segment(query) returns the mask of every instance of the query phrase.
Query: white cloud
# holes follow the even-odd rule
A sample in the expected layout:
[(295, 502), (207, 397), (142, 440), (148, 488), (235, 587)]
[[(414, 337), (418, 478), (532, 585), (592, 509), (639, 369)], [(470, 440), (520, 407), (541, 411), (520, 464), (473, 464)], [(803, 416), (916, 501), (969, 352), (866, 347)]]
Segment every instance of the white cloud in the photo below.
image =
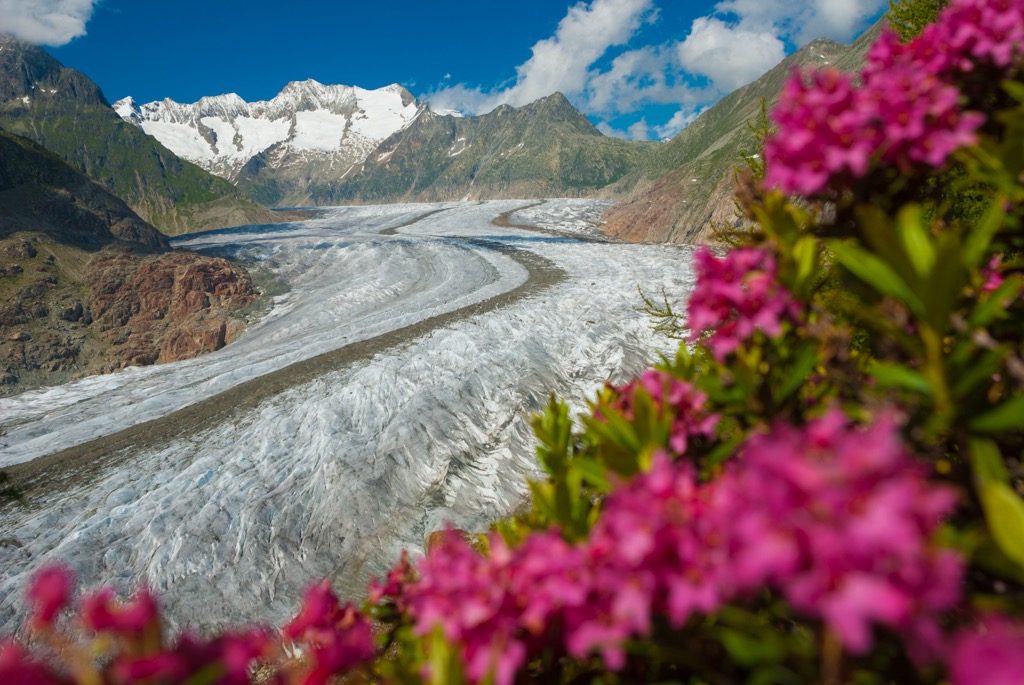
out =
[(627, 129), (629, 139), (634, 140), (649, 140), (649, 127), (645, 118), (642, 118)]
[(17, 38), (34, 43), (55, 46), (63, 45), (86, 33), (86, 24), (92, 16), (94, 7), (99, 0), (0, 0), (0, 30), (12, 34)]
[[(887, 0), (717, 0), (712, 13), (694, 20), (686, 37), (659, 44), (640, 44), (647, 25), (658, 22), (662, 6), (671, 0), (579, 0), (568, 11), (552, 36), (533, 45), (531, 58), (516, 68), (516, 77), (485, 89), (443, 79), (434, 92), (423, 95), (437, 110), (456, 110), (470, 114), (484, 114), (503, 104), (522, 106), (559, 90), (586, 114), (616, 123), (599, 122), (598, 128), (608, 135), (633, 139), (662, 139), (674, 136), (721, 96), (756, 79), (784, 59), (789, 48), (822, 36), (846, 42), (854, 37), (883, 9)], [(655, 115), (643, 109), (652, 105), (674, 105), (676, 114), (662, 125), (646, 123)], [(630, 125), (621, 122), (634, 120), (643, 113), (648, 117)]]
[(731, 26), (718, 19), (706, 17), (694, 20), (690, 35), (677, 46), (678, 58), (683, 69), (691, 73), (707, 76), (718, 91), (727, 93), (754, 80), (785, 58), (785, 45), (779, 38), (767, 31), (751, 31), (738, 26)]
[(734, 15), (739, 19), (740, 28), (752, 31), (771, 31), (781, 37), (788, 37), (799, 46), (816, 38), (825, 37), (847, 42), (866, 27), (866, 23), (886, 5), (886, 0), (724, 0), (716, 5), (716, 12)]
[(706, 108), (693, 109), (689, 110), (684, 109), (678, 110), (667, 123), (661, 126), (655, 126), (653, 130), (658, 140), (662, 140), (673, 137), (685, 128), (697, 118)]
[(625, 44), (652, 14), (654, 0), (593, 0), (575, 4), (560, 22), (554, 36), (534, 44), (531, 58), (516, 68), (517, 77), (510, 86), (489, 91), (460, 85), (442, 88), (425, 96), (436, 108), (455, 109), (475, 114), (484, 113), (502, 104), (520, 106), (559, 91), (569, 95), (583, 92), (588, 82), (590, 67), (613, 46)]

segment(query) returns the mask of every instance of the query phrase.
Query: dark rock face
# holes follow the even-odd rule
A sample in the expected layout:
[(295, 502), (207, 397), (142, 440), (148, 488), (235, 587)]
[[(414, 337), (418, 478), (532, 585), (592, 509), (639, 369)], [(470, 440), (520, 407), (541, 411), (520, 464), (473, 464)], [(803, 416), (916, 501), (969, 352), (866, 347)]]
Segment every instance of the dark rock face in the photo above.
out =
[[(61, 276), (44, 275), (33, 284), (16, 290), (0, 287), (0, 395), (12, 394), (38, 385), (59, 383), (78, 376), (113, 371), (127, 366), (171, 362), (218, 350), (238, 336), (244, 325), (230, 315), (256, 298), (251, 279), (244, 269), (227, 261), (183, 251), (143, 254), (118, 246), (108, 247), (93, 255), (40, 238), (37, 257), (20, 262), (25, 272), (32, 273), (39, 264), (49, 273), (58, 272)], [(78, 279), (65, 274), (65, 264), (79, 260), (86, 263)], [(57, 252), (61, 257), (46, 265), (45, 258)], [(0, 250), (13, 241), (0, 239)]]

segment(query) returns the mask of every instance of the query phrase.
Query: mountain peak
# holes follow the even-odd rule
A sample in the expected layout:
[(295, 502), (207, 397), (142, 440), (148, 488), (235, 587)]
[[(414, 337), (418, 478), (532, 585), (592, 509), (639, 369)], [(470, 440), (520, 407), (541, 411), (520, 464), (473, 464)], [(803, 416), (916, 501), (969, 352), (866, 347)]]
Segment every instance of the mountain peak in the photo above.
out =
[(99, 87), (84, 75), (72, 69), (68, 69), (39, 46), (19, 40), (10, 34), (0, 34), (0, 102), (16, 99), (57, 98), (74, 100), (80, 104), (110, 106)]
[[(295, 168), (294, 176), (306, 183), (333, 174), (341, 174), (361, 163), (380, 142), (409, 124), (420, 113), (420, 105), (408, 90), (396, 83), (374, 90), (344, 85), (327, 85), (313, 79), (290, 81), (272, 100), (247, 102), (235, 93), (205, 97), (192, 104), (181, 104), (168, 99), (141, 105), (125, 100), (118, 102), (117, 111), (123, 118), (159, 140), (175, 152), (211, 172), (233, 181), (241, 181), (250, 162), (262, 169), (272, 156), (272, 166)], [(259, 194), (261, 199), (273, 203), (284, 199), (276, 187), (272, 194)], [(299, 194), (289, 195), (291, 204), (304, 202)]]

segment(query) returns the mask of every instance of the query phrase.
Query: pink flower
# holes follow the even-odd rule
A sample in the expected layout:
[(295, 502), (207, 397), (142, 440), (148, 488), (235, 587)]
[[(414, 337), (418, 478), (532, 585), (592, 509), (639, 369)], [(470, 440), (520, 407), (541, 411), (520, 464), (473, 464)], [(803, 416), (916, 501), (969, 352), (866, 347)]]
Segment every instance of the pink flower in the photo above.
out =
[(33, 605), (32, 626), (37, 629), (44, 629), (52, 626), (58, 613), (69, 605), (74, 589), (74, 573), (66, 567), (57, 565), (51, 565), (43, 568), (32, 577), (28, 592), (28, 596)]
[(1000, 287), (1004, 281), (1004, 279), (1000, 271), (1002, 264), (1002, 255), (998, 254), (993, 256), (987, 265), (981, 270), (981, 274), (985, 281), (982, 287), (982, 292), (988, 293), (994, 291)]
[(43, 664), (33, 661), (27, 653), (19, 646), (10, 642), (0, 642), (0, 682), (21, 685), (69, 685), (69, 681), (49, 671)]
[(110, 668), (112, 682), (118, 685), (152, 681), (165, 682), (187, 682), (190, 677), (202, 673), (218, 673), (218, 678), (215, 682), (219, 685), (247, 685), (250, 681), (249, 672), (252, 665), (267, 653), (271, 641), (267, 632), (261, 629), (254, 629), (245, 632), (224, 634), (209, 641), (204, 641), (186, 633), (182, 635), (175, 647), (149, 656), (130, 658), (119, 658)]
[(955, 150), (976, 143), (976, 131), (985, 123), (984, 101), (970, 102), (978, 72), (984, 70), (981, 80), (991, 84), (1009, 76), (1024, 56), (1024, 10), (1019, 2), (1008, 0), (956, 0), (912, 42), (904, 46), (893, 31), (885, 31), (871, 48), (857, 88), (852, 78), (832, 69), (804, 74), (798, 72), (790, 79), (772, 116), (779, 130), (765, 142), (766, 185), (809, 196), (836, 194), (877, 166), (891, 166), (903, 173), (926, 167), (941, 167)]
[(799, 302), (777, 281), (775, 258), (765, 250), (757, 248), (741, 248), (730, 251), (723, 259), (718, 259), (708, 248), (703, 248), (694, 255), (698, 280), (689, 300), (688, 311), (688, 324), (691, 330), (691, 340), (697, 340), (707, 333), (711, 334), (705, 341), (717, 360), (722, 361), (758, 332), (770, 338), (780, 337), (784, 323), (799, 320), (801, 309)]
[(959, 600), (962, 566), (956, 554), (934, 546), (930, 539), (957, 500), (953, 490), (930, 483), (903, 448), (893, 421), (884, 419), (863, 430), (852, 429), (841, 413), (834, 410), (802, 429), (779, 424), (769, 434), (752, 438), (743, 450), (742, 466), (736, 466), (737, 492), (758, 492), (757, 501), (734, 511), (738, 563), (756, 565), (761, 556), (786, 559), (786, 564), (773, 568), (769, 563), (767, 578), (800, 612), (823, 618), (851, 652), (863, 652), (871, 646), (871, 624), (908, 631), (912, 649), (919, 647), (936, 616)]
[(650, 634), (656, 616), (680, 628), (695, 614), (708, 614), (769, 588), (775, 590), (801, 614), (823, 621), (852, 653), (870, 649), (876, 625), (904, 633), (913, 657), (933, 657), (942, 640), (938, 616), (960, 600), (963, 568), (959, 556), (934, 545), (934, 533), (957, 499), (950, 489), (932, 483), (903, 448), (894, 420), (881, 420), (863, 430), (852, 427), (842, 412), (832, 411), (800, 428), (779, 423), (770, 433), (753, 437), (717, 480), (699, 483), (692, 462), (672, 462), (664, 451), (655, 455), (651, 469), (611, 492), (587, 542), (569, 546), (556, 531), (536, 532), (514, 549), (492, 536), (490, 558), (479, 555), (459, 536), (449, 536), (419, 566), (419, 576), (402, 589), (416, 632), (424, 636), (439, 628), (460, 650), (472, 683), (493, 676), (497, 685), (509, 685), (525, 664), (540, 652), (586, 658), (597, 652), (612, 671), (624, 666), (628, 640)]
[(611, 401), (600, 405), (595, 412), (595, 419), (604, 420), (602, 411), (614, 410), (628, 420), (634, 419), (638, 391), (644, 392), (653, 402), (659, 417), (673, 417), (669, 446), (677, 456), (685, 454), (691, 438), (700, 436), (712, 438), (719, 419), (717, 414), (710, 413), (706, 410), (707, 396), (689, 383), (679, 380), (666, 371), (648, 370), (637, 379), (623, 386), (611, 388)]
[(961, 631), (954, 640), (948, 660), (949, 673), (953, 685), (1019, 685), (1024, 682), (1024, 624), (1011, 622), (1003, 617), (990, 616), (973, 628)]
[(312, 665), (303, 682), (307, 685), (323, 685), (336, 675), (340, 675), (372, 659), (376, 652), (371, 626), (367, 617), (351, 604), (341, 605), (333, 591), (327, 579), (307, 590), (299, 614), (283, 628), (283, 632), (289, 639), (307, 643), (312, 649)]
[(154, 595), (146, 588), (141, 589), (132, 600), (119, 603), (116, 598), (116, 592), (110, 588), (104, 588), (82, 600), (81, 617), (87, 628), (98, 632), (109, 631), (126, 635), (139, 634), (148, 628), (159, 625), (159, 609)]

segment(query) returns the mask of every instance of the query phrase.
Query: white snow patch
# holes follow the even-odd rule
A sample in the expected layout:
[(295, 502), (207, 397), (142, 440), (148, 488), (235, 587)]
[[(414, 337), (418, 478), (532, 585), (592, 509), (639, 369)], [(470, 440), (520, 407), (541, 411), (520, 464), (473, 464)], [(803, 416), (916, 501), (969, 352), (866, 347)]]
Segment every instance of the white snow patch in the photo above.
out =
[(345, 115), (339, 115), (326, 111), (305, 111), (295, 113), (296, 129), (290, 144), (297, 149), (328, 152), (335, 149), (339, 146), (347, 124), (349, 120)]
[(178, 155), (198, 164), (202, 164), (212, 161), (216, 158), (216, 153), (208, 142), (193, 128), (186, 124), (162, 121), (142, 120), (141, 127), (144, 132), (152, 136)]

